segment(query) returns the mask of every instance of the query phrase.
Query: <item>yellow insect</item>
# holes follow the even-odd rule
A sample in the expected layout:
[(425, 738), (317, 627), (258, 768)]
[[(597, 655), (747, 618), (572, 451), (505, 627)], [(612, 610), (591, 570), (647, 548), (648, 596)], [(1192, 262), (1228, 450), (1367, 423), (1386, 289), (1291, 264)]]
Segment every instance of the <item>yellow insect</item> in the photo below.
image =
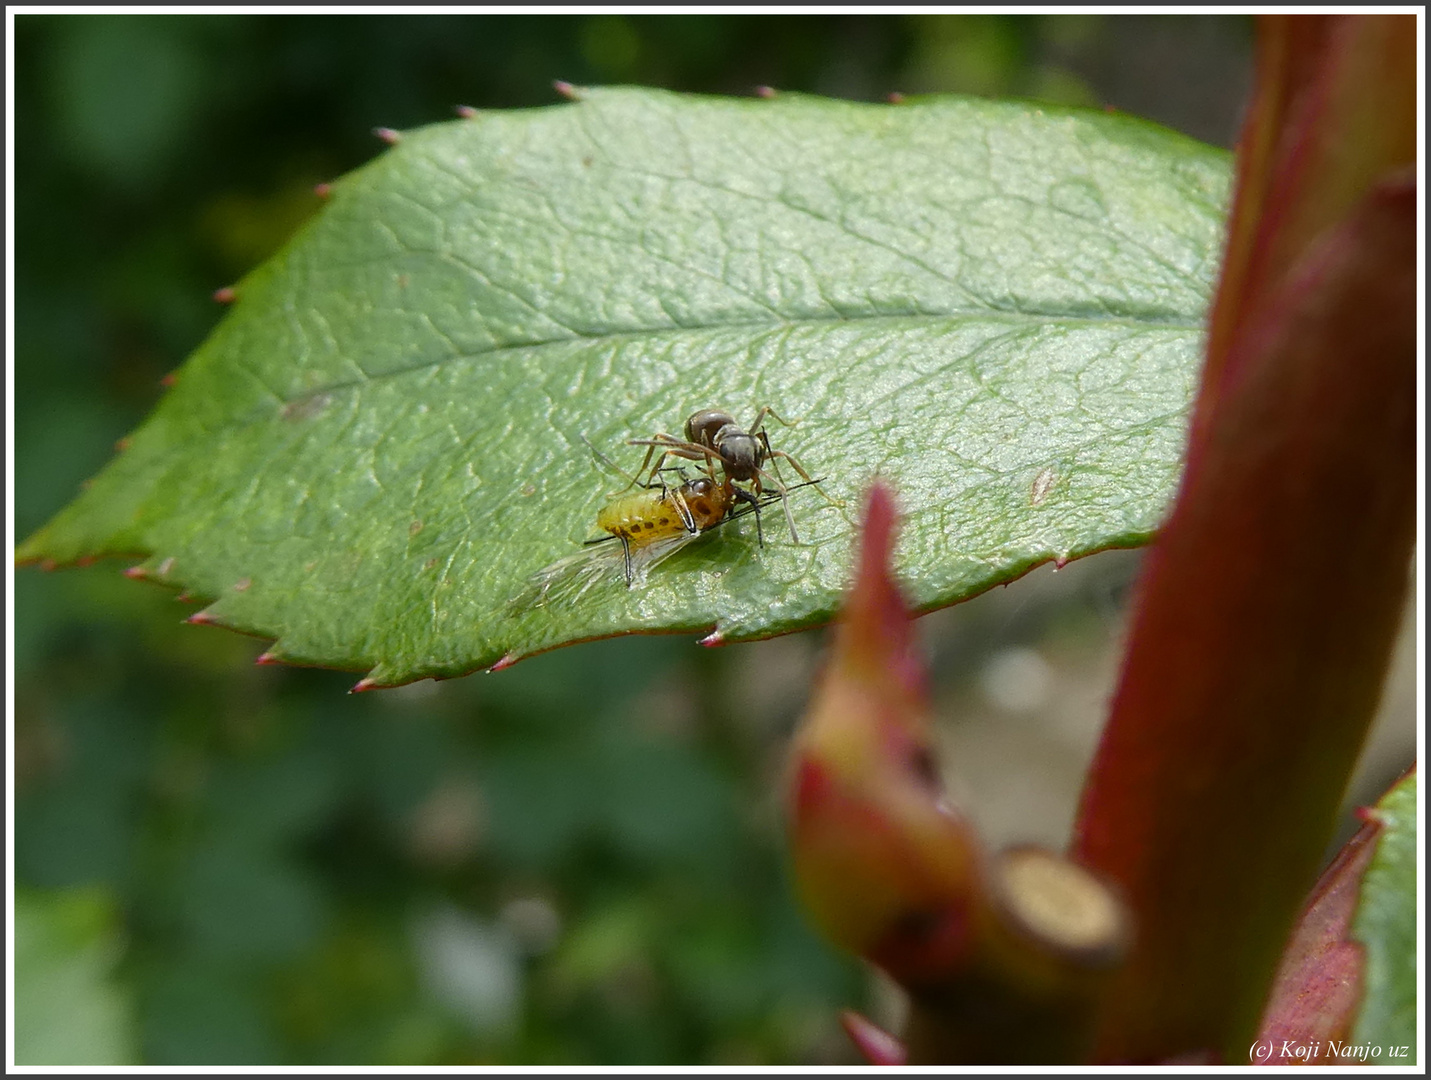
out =
[(732, 485), (703, 475), (674, 486), (660, 484), (615, 498), (598, 511), (597, 524), (607, 535), (586, 542), (582, 551), (552, 563), (534, 575), (525, 591), (512, 602), (516, 609), (538, 608), (558, 598), (566, 602), (578, 601), (594, 585), (623, 569), (627, 587), (643, 586), (650, 570), (726, 519), (734, 500)]

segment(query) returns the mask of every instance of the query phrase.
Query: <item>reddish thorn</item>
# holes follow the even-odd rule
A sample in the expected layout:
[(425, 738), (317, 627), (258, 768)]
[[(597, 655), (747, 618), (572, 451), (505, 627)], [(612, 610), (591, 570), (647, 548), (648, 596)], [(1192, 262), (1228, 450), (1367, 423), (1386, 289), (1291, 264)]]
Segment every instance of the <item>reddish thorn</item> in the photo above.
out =
[(757, 96), (766, 99), (771, 99), (775, 97), (778, 92), (773, 88), (766, 85), (760, 85), (755, 87), (754, 92)]
[(898, 1039), (862, 1015), (851, 1010), (841, 1010), (839, 1017), (841, 1025), (851, 1040), (871, 1064), (881, 1066), (904, 1066), (907, 1061), (907, 1050)]
[(42, 570), (47, 572), (55, 570), (57, 568), (58, 564), (56, 560), (47, 558), (41, 561), (39, 565)]
[(137, 580), (144, 580), (147, 576), (142, 564), (128, 567), (122, 571), (125, 576)]
[(123, 452), (128, 450), (131, 445), (131, 440), (128, 436), (118, 439), (114, 445), (117, 452)]
[(474, 107), (466, 105), (457, 105), (454, 110), (458, 116), (465, 119), (474, 119), (479, 115), (479, 111)]
[(264, 652), (255, 658), (255, 665), (272, 665), (282, 663), (279, 659), (268, 652)]
[(160, 378), (159, 382), (162, 387), (171, 388), (177, 383), (177, 371), (172, 371)]
[(182, 591), (175, 597), (176, 601), (183, 603), (189, 603), (194, 602), (194, 599), (190, 593), (186, 590)]
[(905, 96), (902, 92), (896, 91), (892, 91), (887, 96), (887, 103), (895, 105), (900, 104), (904, 102)]
[(326, 182), (322, 182), (315, 185), (313, 189), (315, 195), (321, 199), (327, 199), (331, 197), (332, 193), (332, 185)]
[(81, 568), (93, 565), (96, 556), (90, 555), (84, 555), (76, 558), (74, 565)]
[(514, 652), (508, 652), (495, 663), (487, 669), (490, 674), (510, 667), (521, 659), (520, 655)]
[(570, 100), (575, 101), (580, 99), (577, 90), (571, 83), (557, 79), (553, 84), (554, 89), (560, 95)]
[(197, 625), (213, 625), (217, 624), (216, 618), (208, 613), (207, 609), (196, 612), (187, 618), (184, 622)]
[(245, 577), (236, 582), (232, 587), (233, 591), (238, 592), (246, 591), (250, 587), (252, 583), (250, 578)]
[(349, 690), (349, 694), (359, 693), (371, 690), (379, 685), (375, 681), (370, 678), (364, 677)]
[(1116, 114), (1120, 111), (1117, 107), (1111, 104), (1105, 104), (1103, 108), (1106, 114)]
[(705, 637), (698, 640), (698, 644), (705, 647), (718, 647), (724, 644), (725, 640), (720, 632), (718, 628)]
[(393, 129), (385, 127), (377, 127), (373, 129), (373, 134), (377, 137), (390, 145), (396, 145), (401, 139), (401, 133)]
[(1053, 560), (1055, 572), (1064, 568), (1069, 563), (1069, 558), (1065, 555), (1059, 555)]
[(236, 293), (233, 287), (223, 287), (214, 291), (212, 295), (213, 300), (222, 304), (232, 304), (236, 298)]
[(1382, 827), (1385, 823), (1384, 815), (1376, 808), (1363, 806), (1355, 808), (1354, 815), (1364, 824), (1373, 824)]

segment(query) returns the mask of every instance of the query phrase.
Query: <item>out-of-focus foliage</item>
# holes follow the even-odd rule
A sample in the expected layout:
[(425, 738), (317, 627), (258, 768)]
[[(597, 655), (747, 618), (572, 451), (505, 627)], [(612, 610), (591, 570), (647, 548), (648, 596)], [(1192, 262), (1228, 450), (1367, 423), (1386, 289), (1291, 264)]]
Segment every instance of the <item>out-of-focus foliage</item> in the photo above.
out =
[[(150, 1063), (762, 1062), (852, 1060), (833, 1018), (836, 1005), (865, 1006), (864, 977), (818, 943), (795, 911), (778, 853), (773, 771), (801, 695), (780, 697), (782, 643), (702, 651), (685, 639), (611, 641), (534, 659), (501, 674), (349, 698), (350, 676), (251, 666), (258, 642), (178, 622), (190, 609), (105, 565), (48, 575), (29, 569), (15, 574), (16, 876), (42, 910), (68, 885), (106, 889), (121, 916), (123, 950), (110, 984), (134, 1002), (140, 1057)], [(68, 500), (159, 398), (158, 380), (196, 346), (219, 316), (207, 296), (269, 256), (319, 203), (310, 188), (375, 156), (372, 126), (408, 127), (447, 117), (452, 104), (503, 107), (553, 103), (552, 78), (743, 94), (758, 83), (871, 101), (896, 90), (1026, 94), (1074, 104), (1105, 101), (1226, 145), (1241, 89), (1227, 71), (1246, 48), (1244, 24), (1216, 18), (603, 16), (18, 16), (15, 21), (15, 530), (25, 536)]]
[(24, 889), (14, 897), (14, 996), (15, 1064), (23, 1065), (136, 1064), (132, 1011), (127, 995), (113, 985), (112, 974), (122, 946), (115, 931), (115, 914), (111, 896), (99, 887), (43, 895)]

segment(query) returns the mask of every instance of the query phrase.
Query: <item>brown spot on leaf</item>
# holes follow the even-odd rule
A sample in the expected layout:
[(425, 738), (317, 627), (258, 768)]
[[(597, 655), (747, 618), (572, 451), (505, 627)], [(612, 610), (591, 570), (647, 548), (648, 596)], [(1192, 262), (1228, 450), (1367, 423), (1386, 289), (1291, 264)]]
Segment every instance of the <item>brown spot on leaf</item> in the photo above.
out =
[(1057, 472), (1050, 466), (1041, 469), (1031, 484), (1030, 501), (1031, 505), (1036, 507), (1042, 504), (1059, 479)]

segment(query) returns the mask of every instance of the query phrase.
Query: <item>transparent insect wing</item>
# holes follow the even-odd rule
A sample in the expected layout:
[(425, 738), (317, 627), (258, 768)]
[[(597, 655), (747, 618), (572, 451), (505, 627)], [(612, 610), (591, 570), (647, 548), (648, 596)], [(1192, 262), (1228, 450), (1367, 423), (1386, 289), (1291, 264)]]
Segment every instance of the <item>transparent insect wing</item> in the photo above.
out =
[[(547, 606), (571, 606), (580, 602), (593, 587), (604, 581), (618, 582), (625, 592), (625, 557), (621, 545), (614, 542), (597, 544), (556, 561), (533, 575), (525, 589), (508, 604), (515, 613)], [(630, 549), (631, 589), (643, 587), (651, 570), (703, 534), (684, 532), (660, 537)]]

